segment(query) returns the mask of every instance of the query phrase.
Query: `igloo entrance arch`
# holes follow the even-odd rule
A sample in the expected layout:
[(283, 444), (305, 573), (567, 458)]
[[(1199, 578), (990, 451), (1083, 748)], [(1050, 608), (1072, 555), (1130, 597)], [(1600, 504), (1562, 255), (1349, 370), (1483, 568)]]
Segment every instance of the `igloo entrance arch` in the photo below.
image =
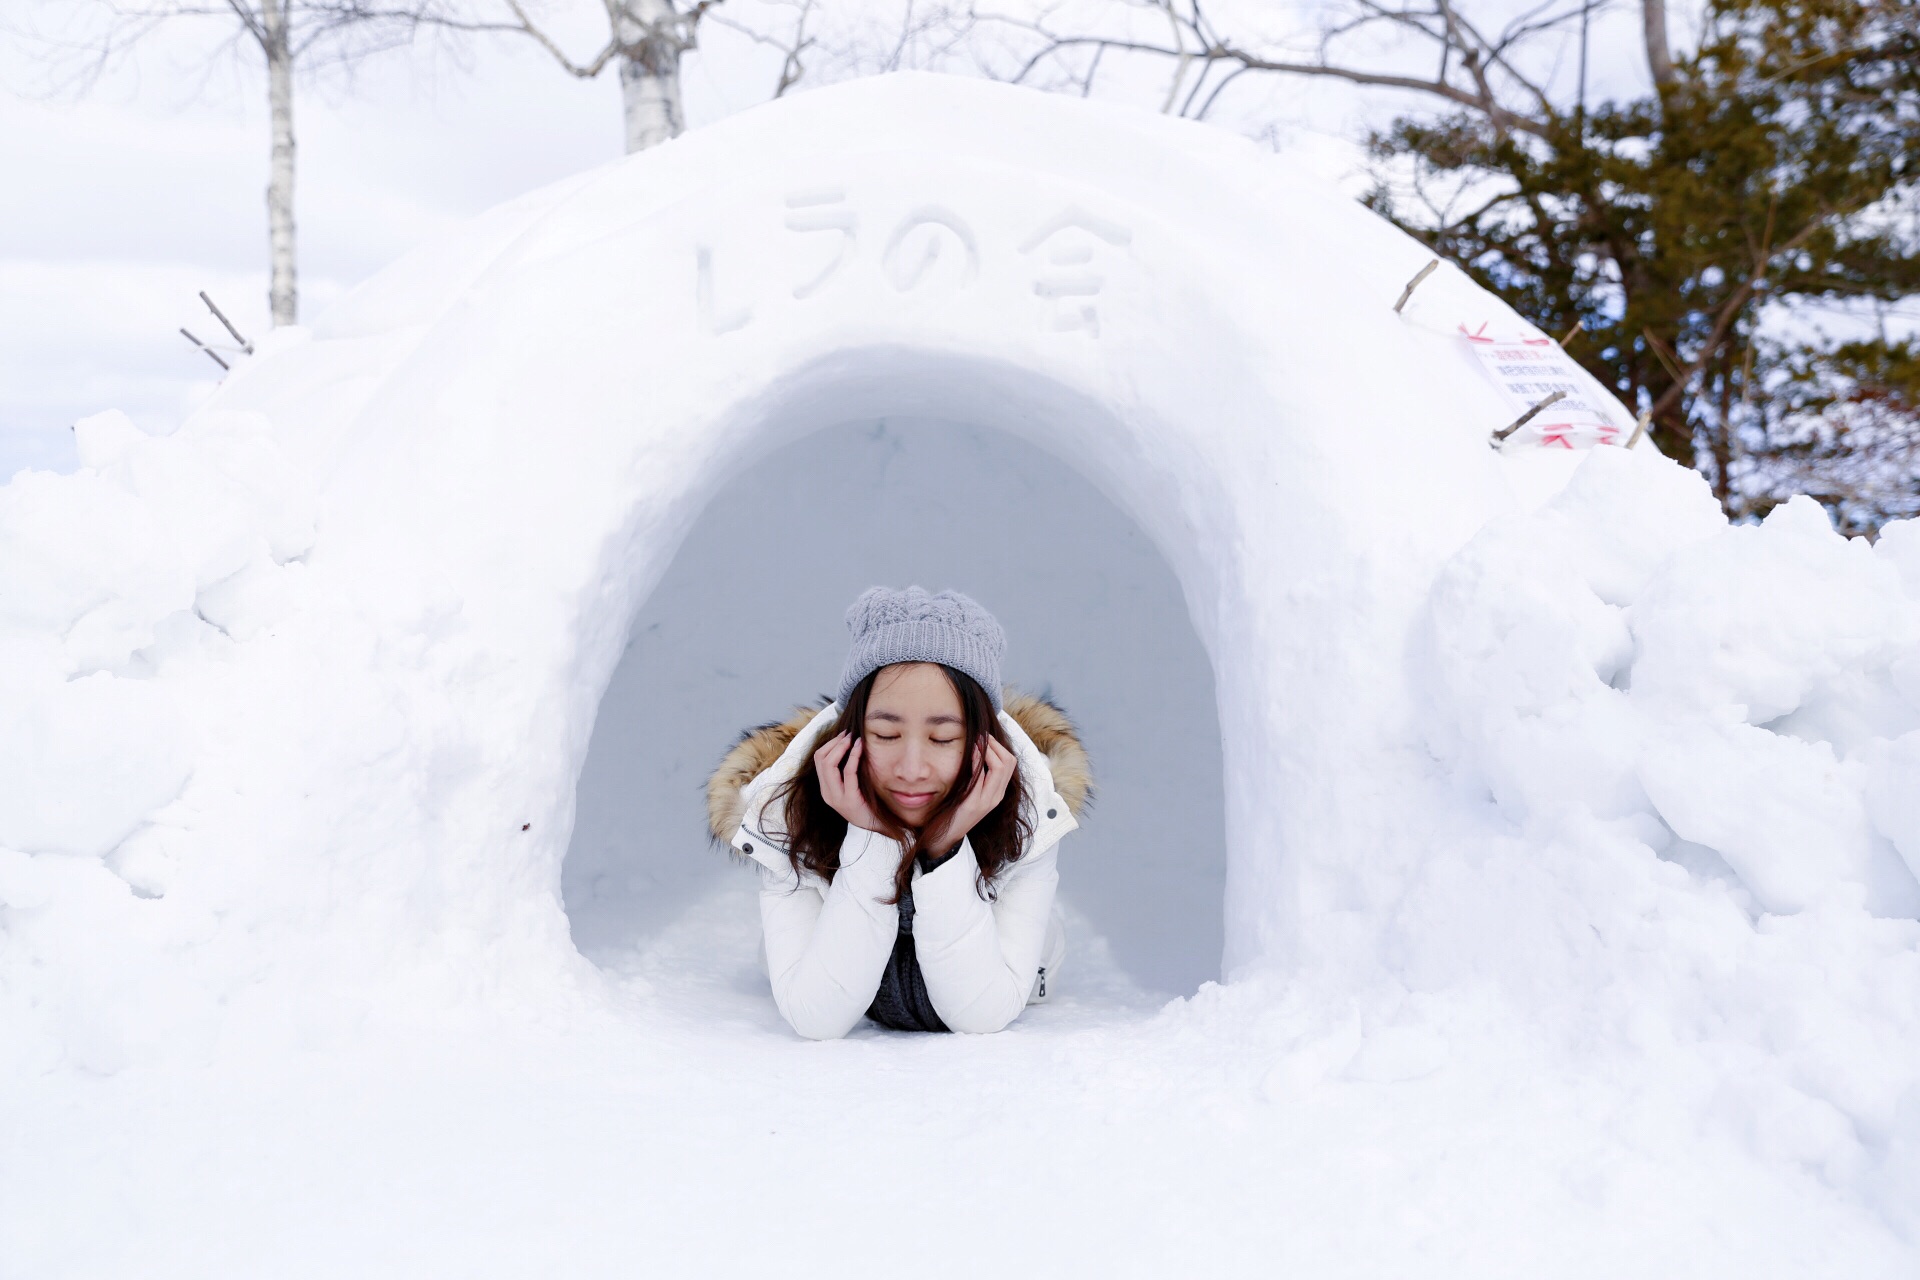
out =
[[(1137, 526), (1067, 463), (1003, 431), (981, 426), (959, 419), (868, 418), (822, 429), (737, 470), (705, 509), (637, 616), (598, 713), (580, 784), (562, 888), (576, 946), (614, 967), (709, 895), (732, 894), (735, 913), (755, 918), (747, 876), (700, 846), (704, 776), (741, 728), (779, 715), (832, 682), (845, 648), (844, 604), (871, 582), (922, 580), (962, 585), (992, 606), (1013, 637), (1005, 674), (1016, 687), (1051, 694), (1073, 715), (1096, 763), (1101, 799), (1086, 821), (1062, 898), (1077, 917), (1083, 963), (1094, 961), (1096, 936), (1131, 985), (1163, 996), (1188, 992), (1219, 973), (1224, 866), (1219, 737), (1211, 671), (1173, 573)], [(967, 400), (944, 399), (948, 414), (966, 414)]]

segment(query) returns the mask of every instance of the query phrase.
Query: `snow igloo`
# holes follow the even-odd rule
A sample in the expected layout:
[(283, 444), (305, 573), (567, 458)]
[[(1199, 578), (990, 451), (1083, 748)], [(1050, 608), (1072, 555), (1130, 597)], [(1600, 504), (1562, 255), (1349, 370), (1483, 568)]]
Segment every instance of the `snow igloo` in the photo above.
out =
[[(303, 329), (276, 331), (177, 432), (152, 436), (114, 412), (77, 423), (78, 471), (21, 474), (0, 490), (0, 1123), (0, 1252), (38, 1274), (340, 1274), (413, 1264), (474, 1276), (791, 1270), (809, 1254), (875, 1274), (947, 1231), (951, 1274), (1218, 1273), (1914, 1275), (1920, 1113), (1920, 521), (1847, 541), (1807, 498), (1731, 528), (1699, 476), (1626, 437), (1626, 411), (1581, 374), (1589, 435), (1546, 413), (1490, 449), (1554, 342), (1447, 266), (1399, 232), (1254, 143), (1189, 122), (982, 82), (899, 74), (784, 99), (504, 205), (382, 272)], [(995, 1036), (792, 1036), (757, 967), (752, 879), (706, 840), (699, 783), (738, 731), (819, 694), (839, 671), (846, 601), (871, 579), (968, 589), (1008, 623), (1011, 680), (1051, 691), (1082, 724), (1104, 794), (1060, 850), (1071, 949), (1054, 998)]]
[[(174, 437), (151, 439), (114, 414), (79, 425), (84, 475), (140, 495), (191, 552), (164, 574), (122, 567), (116, 606), (36, 653), (65, 672), (42, 721), (95, 726), (0, 843), (94, 855), (145, 904), (172, 902), (165, 924), (109, 931), (195, 962), (181, 984), (203, 1002), (253, 954), (349, 986), (411, 974), (475, 995), (584, 972), (577, 949), (617, 948), (662, 927), (726, 868), (700, 832), (699, 782), (735, 733), (819, 694), (838, 668), (845, 601), (875, 579), (968, 589), (1008, 619), (1014, 682), (1051, 690), (1084, 725), (1106, 795), (1073, 844), (1062, 892), (1143, 987), (1172, 994), (1295, 956), (1309, 940), (1356, 928), (1432, 772), (1412, 732), (1405, 640), (1441, 566), (1487, 520), (1557, 486), (1585, 454), (1520, 435), (1503, 457), (1488, 436), (1516, 415), (1461, 333), (1539, 333), (1450, 266), (1401, 297), (1426, 248), (1249, 141), (1192, 123), (964, 79), (897, 74), (782, 100), (512, 202), (384, 271), (303, 329), (277, 332)], [(68, 884), (73, 913), (38, 925), (45, 948), (131, 907)], [(140, 997), (118, 989), (77, 1002), (139, 1023)], [(118, 780), (107, 800), (67, 794), (88, 768)], [(92, 807), (84, 833), (60, 815)]]

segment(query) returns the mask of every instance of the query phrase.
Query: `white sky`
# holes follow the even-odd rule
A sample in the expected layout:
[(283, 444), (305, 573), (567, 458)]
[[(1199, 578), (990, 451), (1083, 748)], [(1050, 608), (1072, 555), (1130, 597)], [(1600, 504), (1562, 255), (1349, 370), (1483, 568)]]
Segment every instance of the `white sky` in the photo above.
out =
[[(185, 21), (163, 30), (81, 96), (47, 97), (40, 70), (20, 42), (0, 31), (0, 479), (27, 465), (66, 470), (74, 465), (70, 422), (103, 409), (120, 408), (150, 430), (167, 431), (213, 386), (220, 371), (177, 333), (182, 324), (209, 342), (226, 338), (195, 296), (205, 288), (250, 337), (267, 329), (265, 189), (268, 141), (262, 73), (252, 58), (215, 53), (223, 23)], [(383, 54), (362, 65), (351, 86), (337, 77), (298, 86), (295, 111), (299, 151), (296, 199), (303, 318), (418, 243), (495, 203), (622, 154), (619, 94), (612, 72), (586, 83), (567, 76), (529, 41), (500, 38), (472, 43), (466, 56), (433, 47)], [(1364, 187), (1354, 138), (1393, 104), (1324, 82), (1270, 81), (1244, 96), (1223, 124), (1256, 132), (1262, 120), (1279, 124), (1277, 143), (1357, 193)], [(765, 100), (776, 81), (779, 55), (710, 23), (683, 71), (692, 127)], [(1272, 21), (1299, 21), (1304, 7), (1242, 0), (1239, 7)], [(592, 9), (581, 1), (574, 50), (592, 49)], [(898, 0), (823, 0), (870, 12), (890, 9)], [(747, 19), (750, 0), (734, 0), (728, 11)], [(27, 8), (76, 0), (6, 0)], [(1159, 93), (1144, 81), (1116, 92)]]

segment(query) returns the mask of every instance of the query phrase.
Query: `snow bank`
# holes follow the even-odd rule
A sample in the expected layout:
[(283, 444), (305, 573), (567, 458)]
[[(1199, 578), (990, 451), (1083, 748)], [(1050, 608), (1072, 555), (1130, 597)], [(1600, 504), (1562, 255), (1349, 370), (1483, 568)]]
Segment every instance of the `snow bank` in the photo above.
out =
[(1688, 1103), (1691, 1121), (1866, 1199), (1909, 1233), (1920, 1126), (1920, 880), (1911, 855), (1920, 705), (1911, 681), (1920, 646), (1920, 602), (1901, 577), (1913, 532), (1897, 525), (1877, 548), (1837, 536), (1816, 504), (1797, 498), (1757, 526), (1727, 527), (1699, 478), (1657, 458), (1596, 449), (1543, 506), (1490, 521), (1439, 573), (1412, 648), (1424, 736), (1455, 798), (1477, 821), (1436, 833), (1389, 910), (1388, 981), (1421, 993), (1492, 989), (1568, 1055), (1588, 1063), (1624, 1057)]
[(1896, 759), (1920, 721), (1920, 600), (1907, 594), (1895, 562), (1904, 535), (1897, 528), (1886, 550), (1839, 538), (1812, 499), (1795, 499), (1754, 527), (1728, 528), (1697, 478), (1668, 464), (1617, 451), (1595, 451), (1564, 492), (1539, 510), (1493, 522), (1439, 574), (1417, 654), (1434, 686), (1427, 737), (1455, 775), (1489, 791), (1503, 812), (1525, 829), (1548, 829), (1576, 810), (1607, 821), (1646, 821), (1656, 848), (1681, 860), (1722, 860), (1758, 910), (1786, 915), (1838, 899), (1890, 916), (1920, 916), (1920, 864), (1902, 860)]
[(162, 668), (213, 630), (232, 640), (248, 640), (270, 621), (284, 593), (276, 579), (312, 545), (312, 498), (273, 441), (269, 423), (255, 414), (205, 414), (168, 439), (149, 439), (122, 415), (108, 412), (77, 424), (82, 470), (70, 476), (28, 472), (0, 490), (0, 645), (9, 714), (0, 731), (0, 843), (25, 854), (62, 853), (101, 858), (117, 849), (186, 787), (196, 754), (178, 683), (160, 678)]
[[(1458, 330), (1537, 333), (1454, 270), (1435, 272), (1400, 316), (1391, 306), (1427, 251), (1254, 145), (1192, 124), (986, 84), (901, 75), (785, 100), (509, 206), (371, 283), (305, 331), (280, 332), (176, 436), (151, 440), (112, 414), (81, 424), (79, 472), (15, 477), (0, 506), (0, 1045), (13, 1068), (57, 1073), (330, 1049), (455, 1014), (580, 1019), (602, 1048), (672, 1004), (671, 971), (622, 999), (571, 947), (559, 889), (583, 757), (629, 623), (705, 504), (738, 469), (812, 430), (907, 415), (1009, 430), (1077, 466), (1152, 538), (1177, 576), (1219, 696), (1228, 865), (1223, 916), (1228, 984), (1170, 1011), (1123, 1049), (1227, 1113), (1344, 1084), (1450, 1088), (1511, 1050), (1595, 1104), (1632, 1110), (1647, 1148), (1677, 1115), (1740, 1147), (1780, 1197), (1848, 1196), (1909, 1241), (1920, 1174), (1920, 532), (1896, 524), (1875, 547), (1840, 540), (1808, 502), (1729, 529), (1694, 476), (1648, 451), (1488, 448), (1511, 409)], [(779, 626), (717, 584), (711, 603), (779, 644)], [(1446, 1096), (1486, 1120), (1498, 1090)], [(655, 835), (663, 857), (712, 855)]]

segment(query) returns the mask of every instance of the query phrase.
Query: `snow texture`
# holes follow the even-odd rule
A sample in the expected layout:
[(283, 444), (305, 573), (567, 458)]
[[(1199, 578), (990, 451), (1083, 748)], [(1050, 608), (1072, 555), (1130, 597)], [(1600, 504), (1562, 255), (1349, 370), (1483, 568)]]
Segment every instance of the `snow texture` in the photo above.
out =
[[(1913, 1275), (1920, 1246), (1920, 528), (1892, 525), (1875, 547), (1839, 538), (1806, 500), (1730, 529), (1697, 477), (1649, 450), (1488, 447), (1512, 412), (1459, 339), (1459, 327), (1536, 332), (1449, 267), (1391, 310), (1427, 251), (1254, 144), (1191, 123), (987, 84), (915, 75), (874, 79), (781, 101), (507, 205), (381, 274), (303, 330), (281, 330), (175, 435), (153, 439), (115, 413), (79, 425), (80, 471), (20, 474), (0, 497), (0, 1113), (0, 1255), (17, 1275), (668, 1274), (778, 1266), (889, 1274), (941, 1224), (927, 1274), (1054, 1274)], [(571, 938), (564, 868), (597, 712), (640, 614), (700, 517), (758, 463), (822, 430), (896, 420), (1008, 433), (1076, 470), (1158, 550), (1213, 674), (1224, 840), (1221, 982), (1164, 1005), (1086, 909), (1063, 996), (993, 1038), (856, 1035), (803, 1046), (780, 1024), (756, 967), (750, 883), (718, 876), (585, 960)], [(775, 650), (794, 628), (717, 563), (694, 601)], [(642, 866), (710, 858), (688, 822), (638, 826), (624, 855)], [(1063, 884), (1102, 876), (1099, 810), (1063, 853)], [(682, 724), (621, 701), (627, 729), (671, 739)], [(1045, 546), (1014, 546), (1008, 572), (1049, 573)], [(1166, 926), (1195, 936), (1189, 897), (1168, 899)], [(808, 574), (770, 546), (758, 571)]]

